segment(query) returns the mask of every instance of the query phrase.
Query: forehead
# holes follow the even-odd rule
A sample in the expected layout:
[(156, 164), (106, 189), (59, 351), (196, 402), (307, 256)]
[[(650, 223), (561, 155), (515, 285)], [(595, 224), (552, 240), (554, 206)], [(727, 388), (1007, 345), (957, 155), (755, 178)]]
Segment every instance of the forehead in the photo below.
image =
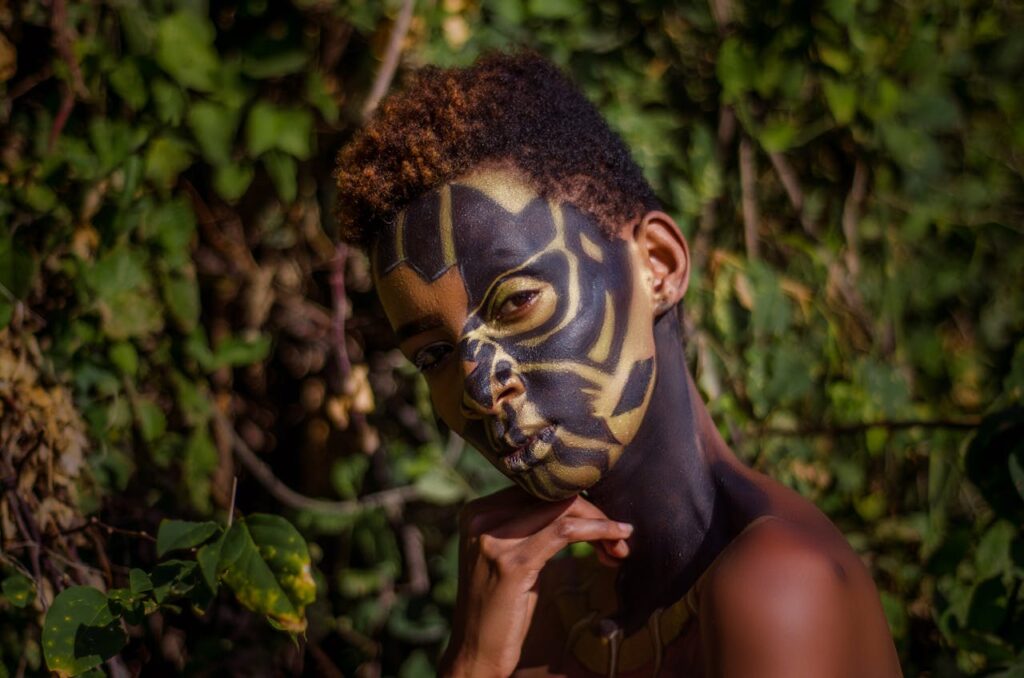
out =
[(551, 245), (560, 229), (563, 210), (557, 204), (541, 197), (515, 173), (507, 170), (478, 171), (419, 198), (379, 235), (374, 253), (374, 267), (381, 280), (403, 263), (429, 284), (437, 280), (451, 268), (457, 267), (472, 298), (477, 298), (491, 281)]

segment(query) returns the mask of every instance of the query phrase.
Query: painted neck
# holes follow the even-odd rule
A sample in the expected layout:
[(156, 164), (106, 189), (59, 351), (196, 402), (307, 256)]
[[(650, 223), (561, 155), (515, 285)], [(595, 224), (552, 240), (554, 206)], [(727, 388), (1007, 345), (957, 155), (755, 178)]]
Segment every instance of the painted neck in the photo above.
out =
[(635, 529), (630, 541), (631, 554), (619, 571), (617, 586), (620, 609), (615, 622), (628, 635), (642, 626), (656, 609), (664, 609), (681, 598), (728, 541), (732, 531), (727, 511), (721, 510), (721, 499), (712, 470), (716, 460), (712, 458), (723, 445), (691, 383), (675, 313), (665, 313), (655, 324), (657, 367), (655, 389), (647, 414), (633, 442), (628, 446), (612, 471), (588, 492), (588, 498), (612, 519), (632, 523)]

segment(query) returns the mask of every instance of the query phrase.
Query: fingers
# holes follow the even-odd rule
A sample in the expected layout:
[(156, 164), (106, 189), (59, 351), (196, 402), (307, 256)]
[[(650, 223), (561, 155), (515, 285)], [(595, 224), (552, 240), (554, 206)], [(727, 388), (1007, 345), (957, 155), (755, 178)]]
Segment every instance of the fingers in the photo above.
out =
[(585, 518), (567, 515), (563, 515), (523, 542), (522, 549), (524, 553), (530, 554), (535, 564), (543, 565), (568, 544), (579, 542), (616, 542), (616, 548), (610, 551), (618, 557), (618, 554), (628, 555), (628, 548), (624, 541), (634, 531), (631, 525), (611, 521), (607, 519)]

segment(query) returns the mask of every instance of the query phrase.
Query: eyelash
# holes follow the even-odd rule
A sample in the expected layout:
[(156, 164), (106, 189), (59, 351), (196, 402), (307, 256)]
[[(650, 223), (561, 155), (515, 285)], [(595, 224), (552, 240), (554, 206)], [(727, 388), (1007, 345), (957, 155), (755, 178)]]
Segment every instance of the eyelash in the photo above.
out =
[[(525, 309), (536, 299), (540, 292), (537, 290), (524, 290), (508, 296), (504, 299), (498, 307), (494, 315), (495, 320), (501, 321), (506, 320), (508, 315), (513, 315)], [(516, 304), (516, 307), (507, 314), (502, 314), (501, 310), (505, 305), (511, 301), (516, 301), (523, 300)]]
[[(427, 373), (437, 369), (443, 364), (445, 360), (451, 353), (453, 349), (450, 345), (443, 343), (435, 343), (427, 346), (418, 351), (413, 360), (414, 365), (420, 372)], [(441, 355), (435, 358), (433, 362), (429, 363), (424, 363), (424, 358), (429, 356), (438, 349), (443, 349), (444, 351)]]

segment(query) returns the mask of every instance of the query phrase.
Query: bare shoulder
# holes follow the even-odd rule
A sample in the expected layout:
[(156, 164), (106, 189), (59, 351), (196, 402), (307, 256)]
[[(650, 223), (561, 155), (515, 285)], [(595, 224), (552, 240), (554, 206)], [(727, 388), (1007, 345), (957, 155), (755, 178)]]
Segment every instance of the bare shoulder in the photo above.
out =
[(723, 676), (798, 676), (899, 675), (891, 640), (874, 585), (856, 555), (844, 541), (820, 530), (781, 519), (763, 520), (739, 536), (708, 575), (701, 596), (701, 623), (703, 640), (711, 651), (712, 674)]

